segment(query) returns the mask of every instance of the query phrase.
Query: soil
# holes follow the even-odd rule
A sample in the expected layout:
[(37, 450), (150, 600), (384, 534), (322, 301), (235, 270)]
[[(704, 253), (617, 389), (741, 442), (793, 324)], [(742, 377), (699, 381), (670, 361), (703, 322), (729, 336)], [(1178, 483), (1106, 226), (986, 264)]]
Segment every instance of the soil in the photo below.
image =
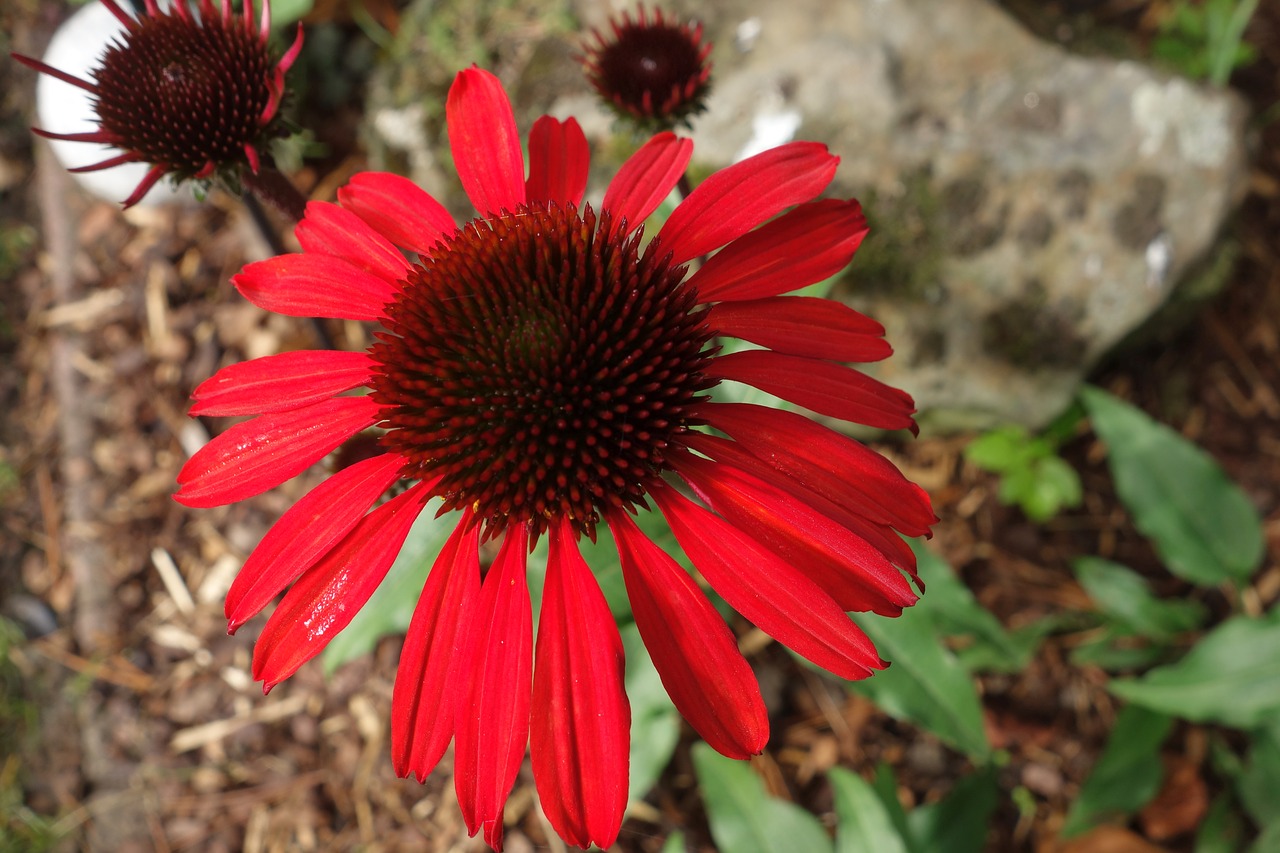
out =
[[(269, 248), (239, 202), (221, 194), (177, 217), (92, 201), (80, 194), (27, 131), (33, 75), (11, 63), (0, 69), (0, 366), (0, 608), (26, 634), (0, 642), (0, 848), (131, 851), (470, 850), (445, 768), (423, 783), (395, 778), (388, 757), (388, 713), (399, 638), (387, 638), (372, 655), (325, 677), (313, 663), (264, 698), (247, 673), (257, 624), (228, 637), (220, 601), (236, 568), (272, 521), (318, 479), (316, 473), (231, 508), (191, 511), (171, 500), (175, 475), (190, 450), (224, 425), (187, 418), (190, 389), (222, 365), (315, 342), (314, 327), (256, 310), (233, 292), (228, 277)], [(1085, 553), (1113, 558), (1147, 575), (1162, 596), (1199, 598), (1220, 618), (1235, 610), (1259, 614), (1280, 596), (1280, 234), (1280, 5), (1261, 4), (1247, 35), (1259, 58), (1232, 79), (1257, 112), (1257, 154), (1248, 197), (1228, 232), (1242, 250), (1228, 287), (1179, 333), (1115, 357), (1092, 380), (1169, 424), (1212, 454), (1245, 490), (1265, 520), (1268, 549), (1264, 566), (1238, 600), (1193, 589), (1167, 574), (1116, 498), (1100, 444), (1084, 426), (1063, 452), (1084, 478), (1084, 506), (1037, 525), (995, 500), (996, 480), (962, 460), (967, 437), (931, 438), (883, 448), (933, 495), (940, 522), (934, 544), (984, 604), (1009, 628), (1093, 607), (1068, 568), (1071, 558)], [(1166, 744), (1164, 790), (1139, 817), (1067, 845), (1057, 833), (1116, 716), (1102, 670), (1069, 662), (1087, 632), (1067, 628), (1048, 637), (1025, 672), (980, 679), (988, 735), (1008, 757), (999, 770), (1001, 805), (987, 839), (990, 851), (1187, 850), (1219, 782), (1210, 765), (1208, 743), (1222, 733), (1181, 724)], [(893, 766), (905, 805), (937, 801), (970, 769), (964, 757), (768, 646), (751, 659), (771, 695), (774, 739), (753, 765), (772, 790), (833, 821), (826, 771), (836, 764), (869, 775), (880, 761)], [(1116, 39), (1141, 54), (1168, 0), (1068, 0), (1010, 6), (1044, 36), (1078, 46)], [(674, 830), (684, 831), (690, 851), (714, 850), (693, 776), (687, 734), (660, 785), (625, 823), (617, 850), (657, 851)], [(34, 55), (66, 8), (44, 0), (19, 0), (0, 11), (11, 49)], [(526, 768), (508, 805), (508, 850), (562, 849), (539, 815)], [(354, 134), (336, 132), (339, 148), (297, 176), (302, 186), (328, 193), (362, 163)], [(334, 323), (324, 330), (341, 347), (365, 346), (365, 329)], [(394, 24), (393, 3), (378, 8)]]

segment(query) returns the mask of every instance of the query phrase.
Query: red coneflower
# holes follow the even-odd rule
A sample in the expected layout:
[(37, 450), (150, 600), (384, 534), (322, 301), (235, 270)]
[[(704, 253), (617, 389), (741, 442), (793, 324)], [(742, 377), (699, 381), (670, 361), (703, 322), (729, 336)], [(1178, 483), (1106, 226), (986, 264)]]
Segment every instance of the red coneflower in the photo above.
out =
[[(917, 599), (900, 567), (914, 576), (913, 555), (896, 533), (924, 535), (935, 520), (927, 496), (877, 453), (805, 416), (755, 405), (711, 402), (706, 392), (724, 379), (747, 383), (825, 415), (887, 429), (913, 428), (911, 398), (839, 363), (878, 360), (890, 354), (879, 324), (834, 301), (780, 294), (820, 281), (846, 266), (867, 230), (857, 201), (814, 200), (833, 177), (838, 159), (816, 142), (787, 144), (722, 170), (692, 192), (648, 243), (640, 226), (685, 172), (693, 143), (664, 131), (621, 166), (597, 210), (583, 203), (590, 155), (578, 123), (541, 117), (531, 129), (528, 178), (510, 102), (495, 76), (475, 68), (457, 75), (445, 110), (459, 178), (480, 215), (459, 229), (439, 202), (404, 177), (361, 173), (339, 192), (339, 204), (311, 202), (296, 232), (304, 251), (248, 265), (233, 281), (252, 303), (288, 315), (374, 321), (382, 326), (367, 352), (295, 351), (226, 367), (194, 391), (193, 415), (258, 416), (230, 428), (190, 459), (179, 475), (178, 501), (197, 508), (246, 499), (294, 477), (363, 429), (381, 427), (381, 452), (338, 471), (289, 509), (250, 556), (228, 595), (226, 612), (233, 631), (291, 584), (256, 645), (252, 673), (269, 688), (295, 671), (346, 625), (384, 577), (415, 519), (431, 497), (459, 512), (455, 530), (430, 572), (405, 640), (393, 697), (392, 744), (396, 772), (425, 778), (454, 739), (456, 792), (469, 830), (500, 846), (503, 808), (528, 742), (543, 807), (558, 833), (579, 846), (612, 844), (627, 800), (629, 719), (619, 632), (577, 543), (605, 523), (617, 544), (636, 624), (675, 705), (712, 747), (741, 759), (764, 749), (769, 725), (758, 686), (729, 629), (688, 573), (641, 532), (632, 517), (656, 504), (700, 575), (742, 615), (801, 655), (845, 679), (863, 678), (885, 664), (845, 611), (896, 614)], [(549, 555), (536, 646), (525, 574), (529, 548), (545, 534)], [(718, 355), (719, 337), (738, 337), (766, 348)], [(482, 539), (498, 540), (498, 556), (483, 576), (477, 549)], [(714, 252), (696, 273), (687, 264)]]
[(98, 130), (82, 133), (63, 134), (34, 129), (37, 134), (53, 139), (106, 144), (121, 152), (99, 163), (71, 170), (78, 172), (95, 171), (130, 162), (151, 163), (151, 168), (124, 204), (125, 209), (137, 203), (166, 174), (180, 180), (210, 181), (218, 177), (235, 184), (246, 165), (253, 175), (259, 171), (266, 146), (281, 133), (277, 115), (285, 90), (284, 76), (303, 45), (300, 25), (293, 45), (276, 61), (269, 47), (270, 3), (265, 0), (259, 21), (254, 20), (253, 0), (245, 0), (242, 14), (232, 12), (230, 0), (221, 0), (220, 13), (209, 0), (200, 0), (198, 16), (181, 0), (162, 11), (155, 0), (146, 0), (146, 14), (134, 19), (113, 0), (101, 0), (126, 29), (120, 40), (108, 47), (88, 82), (37, 60), (14, 53), (14, 60), (92, 93)]
[(665, 19), (661, 10), (653, 10), (651, 20), (644, 6), (640, 6), (633, 21), (627, 13), (609, 22), (612, 38), (593, 30), (594, 44), (587, 46), (581, 60), (589, 81), (606, 103), (619, 115), (651, 130), (668, 129), (688, 123), (688, 119), (705, 109), (705, 99), (710, 87), (711, 62), (707, 61), (713, 46), (703, 41), (701, 23), (678, 24)]

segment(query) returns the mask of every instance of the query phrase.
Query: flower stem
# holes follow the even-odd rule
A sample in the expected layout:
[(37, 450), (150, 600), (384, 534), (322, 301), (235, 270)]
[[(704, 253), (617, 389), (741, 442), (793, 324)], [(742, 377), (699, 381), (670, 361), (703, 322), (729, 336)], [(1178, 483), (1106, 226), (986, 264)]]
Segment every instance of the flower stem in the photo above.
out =
[(256, 173), (246, 170), (242, 179), (249, 190), (258, 198), (275, 208), (294, 222), (298, 222), (303, 218), (307, 199), (282, 173), (271, 167), (265, 166)]

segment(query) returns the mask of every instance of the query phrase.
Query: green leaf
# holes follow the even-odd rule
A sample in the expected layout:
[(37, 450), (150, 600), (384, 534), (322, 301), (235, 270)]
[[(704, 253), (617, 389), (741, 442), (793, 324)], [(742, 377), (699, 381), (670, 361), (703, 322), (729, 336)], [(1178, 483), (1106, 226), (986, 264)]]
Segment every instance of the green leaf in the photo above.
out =
[(371, 651), (382, 637), (406, 632), (426, 578), (436, 557), (452, 532), (456, 516), (434, 517), (439, 505), (438, 501), (431, 501), (412, 527), (387, 576), (347, 626), (325, 648), (322, 659), (325, 673), (330, 674), (339, 666)]
[(687, 847), (685, 841), (684, 834), (679, 831), (675, 831), (666, 840), (661, 849), (661, 853), (687, 853)]
[(950, 638), (961, 637), (964, 641), (956, 655), (969, 671), (1017, 672), (1024, 668), (1034, 655), (1041, 639), (1052, 626), (1046, 619), (1013, 633), (1006, 631), (997, 618), (978, 603), (972, 592), (956, 575), (948, 564), (917, 539), (910, 543), (917, 556), (918, 571), (928, 591), (911, 610), (928, 614), (942, 635)]
[(1159, 751), (1171, 728), (1174, 719), (1166, 715), (1137, 706), (1127, 706), (1118, 715), (1106, 746), (1069, 811), (1062, 832), (1063, 837), (1078, 835), (1109, 819), (1130, 814), (1143, 806), (1158, 792), (1163, 777), (1163, 766), (1159, 759)]
[(1086, 387), (1081, 393), (1096, 432), (1107, 445), (1109, 463), (1118, 494), (1133, 517), (1136, 528), (1149, 537), (1168, 569), (1183, 579), (1203, 585), (1246, 581), (1262, 560), (1263, 548), (1262, 530), (1256, 508), (1209, 455), (1171, 429), (1150, 419), (1146, 414), (1097, 388)]
[(1155, 669), (1140, 679), (1112, 681), (1108, 688), (1117, 696), (1151, 709), (1198, 722), (1214, 722), (1246, 729), (1263, 725), (1280, 713), (1280, 624), (1272, 620), (1235, 617), (1223, 623), (1201, 639), (1183, 659), (1174, 664)]
[(1242, 848), (1245, 835), (1245, 828), (1241, 817), (1234, 807), (1234, 799), (1230, 794), (1224, 792), (1215, 797), (1207, 814), (1196, 833), (1194, 853), (1236, 853)]
[(916, 723), (968, 755), (976, 762), (983, 763), (990, 757), (990, 749), (983, 726), (980, 703), (970, 674), (944, 645), (936, 624), (927, 611), (908, 608), (901, 617), (889, 618), (859, 613), (853, 617), (873, 641), (884, 658), (892, 662), (888, 669), (876, 673), (868, 679), (849, 683), (850, 689), (865, 695), (889, 715)]
[(291, 24), (301, 19), (311, 12), (314, 5), (314, 0), (271, 0), (272, 27), (278, 29)]
[(1250, 816), (1259, 827), (1268, 827), (1280, 824), (1280, 722), (1272, 721), (1271, 725), (1255, 732), (1249, 752), (1248, 764), (1237, 780), (1239, 795)]
[(629, 623), (620, 628), (626, 659), (625, 689), (631, 705), (630, 780), (630, 799), (639, 800), (649, 792), (669, 762), (679, 740), (680, 718), (663, 685), (634, 623)]
[(1072, 567), (1079, 581), (1101, 612), (1122, 632), (1140, 635), (1155, 640), (1168, 640), (1180, 633), (1200, 627), (1207, 615), (1206, 609), (1200, 602), (1183, 600), (1161, 600), (1154, 596), (1147, 581), (1135, 572), (1119, 564), (1098, 557), (1079, 557), (1072, 562)]
[(959, 780), (948, 795), (942, 801), (918, 807), (908, 815), (908, 822), (919, 849), (931, 853), (980, 853), (984, 848), (989, 822), (998, 805), (999, 791), (994, 767), (988, 766)]
[(1047, 521), (1064, 508), (1078, 506), (1083, 499), (1083, 489), (1077, 472), (1064, 460), (1057, 456), (1048, 456), (1036, 461), (1030, 469), (1032, 476), (1027, 488), (1020, 496), (1018, 503), (1030, 520), (1037, 522)]
[(835, 853), (909, 853), (908, 844), (894, 824), (893, 820), (873, 787), (855, 773), (836, 767), (829, 774), (834, 794), (834, 805), (838, 820)]
[(1071, 650), (1070, 657), (1072, 664), (1079, 666), (1091, 665), (1110, 672), (1130, 671), (1146, 669), (1168, 658), (1168, 646), (1149, 643), (1143, 638), (1106, 629), (1102, 635)]
[(833, 853), (832, 843), (819, 821), (812, 815), (794, 804), (767, 795), (762, 780), (752, 771), (750, 764), (722, 756), (704, 742), (697, 742), (692, 749), (693, 764), (702, 792), (712, 836), (719, 850), (735, 853)]
[(964, 448), (964, 456), (966, 460), (982, 469), (998, 474), (1025, 467), (1032, 456), (1029, 445), (1032, 440), (1026, 429), (1019, 426), (1006, 426), (994, 429), (975, 438)]

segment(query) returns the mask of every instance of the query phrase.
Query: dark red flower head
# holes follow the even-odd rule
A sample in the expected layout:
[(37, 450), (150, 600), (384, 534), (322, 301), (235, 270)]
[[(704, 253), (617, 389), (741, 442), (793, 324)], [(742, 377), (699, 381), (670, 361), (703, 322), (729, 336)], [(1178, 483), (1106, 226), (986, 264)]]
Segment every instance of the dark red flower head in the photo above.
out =
[(277, 60), (269, 46), (270, 6), (265, 0), (260, 20), (254, 21), (253, 0), (245, 0), (243, 13), (233, 13), (229, 0), (222, 0), (219, 12), (209, 0), (200, 0), (198, 16), (181, 0), (162, 12), (155, 0), (146, 0), (146, 14), (136, 18), (126, 14), (114, 0), (101, 0), (127, 29), (121, 39), (110, 45), (92, 73), (93, 82), (82, 80), (31, 58), (15, 55), (16, 61), (91, 92), (99, 129), (88, 133), (58, 134), (36, 129), (36, 133), (50, 138), (106, 144), (122, 151), (117, 156), (72, 171), (95, 171), (128, 162), (145, 162), (153, 166), (123, 205), (127, 208), (138, 202), (159, 179), (167, 174), (178, 180), (222, 178), (234, 184), (242, 167), (258, 172), (265, 147), (281, 133), (277, 119), (284, 92), (284, 74), (296, 58), (303, 42), (300, 26), (294, 44)]
[(653, 10), (651, 20), (645, 8), (641, 5), (634, 20), (626, 13), (610, 22), (611, 38), (594, 30), (594, 45), (588, 45), (582, 59), (589, 81), (615, 112), (649, 130), (660, 130), (688, 124), (688, 120), (705, 109), (705, 100), (710, 88), (711, 64), (708, 59), (712, 45), (703, 41), (701, 23), (677, 24), (665, 19), (661, 10)]
[[(224, 368), (196, 389), (193, 415), (257, 416), (229, 428), (190, 458), (179, 475), (179, 502), (201, 508), (242, 500), (284, 483), (367, 429), (381, 429), (379, 451), (341, 468), (286, 512), (249, 557), (228, 593), (226, 613), (234, 630), (287, 589), (256, 645), (252, 673), (269, 687), (292, 674), (347, 625), (386, 575), (414, 521), (430, 501), (451, 515), (452, 533), (428, 575), (401, 654), (393, 697), (391, 740), (396, 772), (424, 777), (454, 741), (454, 782), (466, 825), (500, 847), (506, 800), (528, 746), (542, 807), (555, 830), (574, 845), (609, 847), (617, 837), (627, 800), (630, 719), (619, 630), (578, 542), (606, 527), (616, 547), (632, 616), (673, 703), (714, 749), (741, 759), (764, 749), (768, 717), (757, 683), (728, 626), (691, 575), (639, 525), (660, 519), (704, 580), (746, 618), (804, 657), (844, 678), (862, 678), (885, 664), (846, 610), (895, 615), (914, 602), (915, 557), (900, 535), (924, 536), (935, 519), (927, 495), (876, 452), (803, 414), (755, 404), (715, 401), (707, 392), (724, 381), (750, 385), (821, 415), (887, 429), (914, 428), (912, 398), (848, 366), (889, 356), (883, 326), (835, 301), (785, 294), (829, 278), (845, 267), (868, 229), (857, 201), (818, 198), (836, 173), (837, 159), (820, 143), (794, 141), (713, 173), (683, 200), (653, 236), (642, 235), (644, 222), (670, 194), (692, 157), (692, 141), (659, 132), (622, 165), (596, 207), (584, 204), (590, 154), (579, 124), (543, 116), (529, 134), (528, 176), (512, 107), (496, 77), (476, 68), (458, 74), (445, 109), (457, 173), (478, 214), (459, 229), (441, 203), (402, 176), (360, 173), (338, 192), (338, 204), (311, 202), (295, 232), (303, 251), (250, 264), (232, 281), (258, 307), (286, 314), (378, 323), (377, 341), (364, 352), (291, 351)], [(531, 545), (543, 537), (549, 544), (536, 643), (526, 571)], [(485, 535), (499, 541), (497, 557), (482, 573), (478, 546)], [(733, 338), (756, 345), (724, 353)]]

